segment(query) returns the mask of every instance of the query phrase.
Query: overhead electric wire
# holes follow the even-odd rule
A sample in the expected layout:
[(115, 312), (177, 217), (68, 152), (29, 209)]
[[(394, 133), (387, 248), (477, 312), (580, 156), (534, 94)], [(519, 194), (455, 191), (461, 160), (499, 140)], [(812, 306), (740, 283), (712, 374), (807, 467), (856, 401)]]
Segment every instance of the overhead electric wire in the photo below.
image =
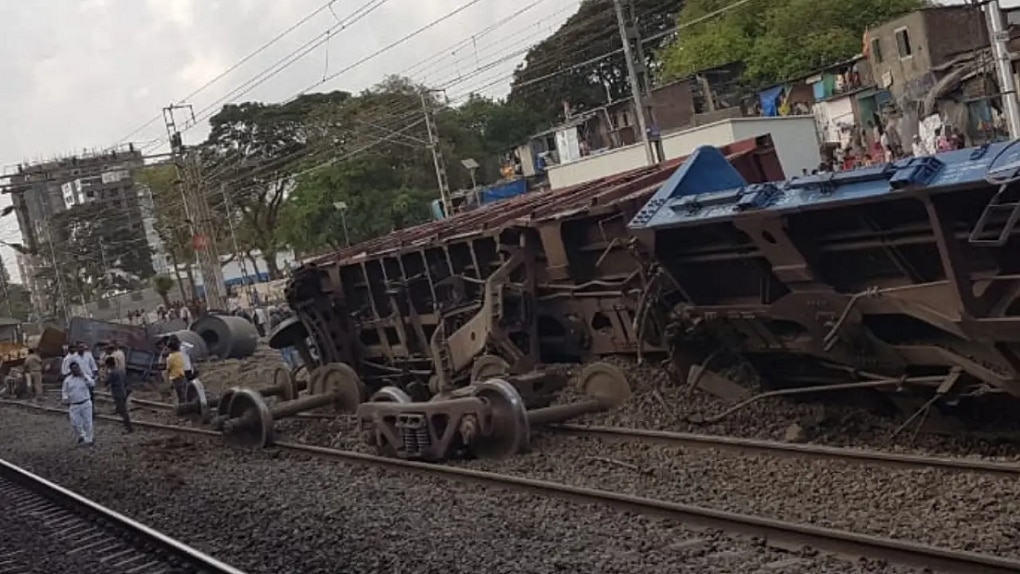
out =
[[(482, 1), (483, 0), (473, 0), (465, 4), (402, 37), (394, 42), (361, 59), (331, 75), (325, 77), (308, 88), (287, 100), (291, 101), (297, 97), (306, 93), (315, 87), (338, 77), (342, 74), (353, 69), (394, 48), (423, 32), (449, 19), (470, 7)], [(206, 114), (212, 107), (227, 98), (221, 98), (220, 100), (202, 110), (198, 115), (204, 116), (200, 119), (196, 119), (196, 124), (212, 114)], [(520, 9), (516, 12), (511, 17), (527, 11), (541, 2), (535, 2)], [(184, 131), (193, 128), (194, 124), (185, 127)], [(259, 82), (269, 79), (267, 76)], [(243, 95), (243, 92), (236, 95)], [(275, 72), (268, 77), (276, 74)]]
[[(196, 116), (202, 116), (227, 99), (233, 99), (242, 96), (271, 78), (308, 54), (316, 48), (329, 40), (335, 32), (341, 31), (365, 17), (383, 5), (390, 0), (369, 0), (353, 13), (332, 26), (317, 39), (307, 42), (302, 47), (281, 59), (276, 63), (231, 92), (203, 108)], [(285, 61), (286, 63), (274, 70), (271, 69), (278, 66)], [(181, 131), (187, 131), (194, 126), (190, 126)], [(293, 55), (296, 51), (304, 49), (300, 53)], [(266, 72), (270, 73), (262, 77)]]
[[(289, 67), (309, 54), (321, 45), (329, 41), (335, 34), (352, 25), (383, 5), (390, 0), (368, 0), (352, 13), (330, 26), (322, 33), (293, 50), (221, 97), (206, 106), (195, 114), (195, 120), (179, 129), (179, 133), (185, 133), (203, 121), (215, 115), (219, 110), (215, 108), (228, 100), (232, 101), (244, 95)], [(156, 144), (145, 149), (153, 149), (166, 141), (166, 137), (159, 139)]]
[[(203, 92), (211, 86), (237, 69), (312, 19), (323, 11), (330, 8), (337, 0), (329, 0), (317, 9), (308, 14), (300, 20), (254, 50), (187, 95), (176, 101), (180, 104)], [(162, 114), (157, 114), (148, 121), (121, 138), (112, 147), (122, 144), (134, 135), (144, 130), (162, 118)]]
[[(384, 47), (366, 56), (335, 73), (322, 79), (315, 84), (287, 100), (292, 101), (315, 87), (331, 80), (346, 72), (351, 70), (396, 47), (423, 32), (453, 17), (483, 0), (472, 0), (467, 3), (415, 30)], [(535, 2), (518, 10), (515, 14), (524, 12), (540, 3)], [(197, 115), (202, 115), (213, 106), (208, 106)], [(195, 125), (193, 124), (181, 131), (186, 131)], [(221, 98), (220, 101), (226, 98)]]
[[(397, 46), (429, 28), (434, 26), (482, 0), (475, 0), (469, 3), (407, 35), (376, 52), (333, 74), (316, 83), (316, 86), (331, 80), (352, 68), (362, 64), (377, 56), (387, 50)], [(698, 24), (707, 19), (750, 2), (752, 0), (739, 0), (733, 4), (715, 11), (698, 19), (659, 33), (642, 41), (652, 41), (673, 33), (679, 29)], [(618, 53), (623, 50), (616, 50), (567, 68), (527, 81), (525, 85), (529, 85), (568, 72), (572, 70)], [(467, 79), (475, 76), (517, 56), (517, 51), (479, 67), (465, 76), (456, 79), (445, 86), (455, 85)], [(454, 99), (459, 100), (479, 90), (484, 89), (503, 80), (506, 74), (480, 87), (473, 88), (468, 92)], [(344, 154), (340, 157), (350, 157), (358, 152)], [(389, 136), (380, 140), (379, 143), (393, 139)], [(335, 163), (336, 158), (323, 165)], [(315, 86), (303, 90), (302, 95)], [(296, 174), (288, 177), (296, 177), (301, 174)], [(494, 29), (490, 25), (489, 30)], [(298, 160), (304, 159), (299, 156)], [(533, 6), (536, 2), (526, 8)]]
[(469, 0), (468, 2), (423, 26), (409, 33), (384, 47), (379, 49), (336, 72), (327, 76), (303, 90), (296, 96), (298, 97), (319, 86), (324, 84), (398, 46), (441, 23), (457, 15), (484, 0)]
[[(531, 9), (549, 0), (537, 0), (516, 11), (510, 15), (490, 25), (469, 37), (434, 54), (412, 65), (397, 73), (398, 76), (405, 76), (414, 71), (421, 72), (418, 68), (430, 62), (439, 60), (443, 57), (449, 55), (454, 54), (463, 46), (489, 34), (505, 25)], [(557, 12), (545, 18), (549, 18), (559, 13)]]

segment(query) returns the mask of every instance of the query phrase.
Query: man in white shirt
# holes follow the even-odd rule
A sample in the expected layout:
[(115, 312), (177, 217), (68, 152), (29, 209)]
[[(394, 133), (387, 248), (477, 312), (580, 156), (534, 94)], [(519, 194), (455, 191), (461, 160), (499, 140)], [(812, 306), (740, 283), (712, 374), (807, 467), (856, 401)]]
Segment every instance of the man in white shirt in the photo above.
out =
[(71, 373), (70, 368), (71, 363), (78, 363), (84, 373), (94, 379), (98, 373), (98, 366), (92, 354), (88, 349), (86, 343), (79, 343), (64, 357), (62, 365), (61, 374), (65, 377)]
[(266, 336), (269, 328), (268, 314), (265, 308), (261, 307), (255, 307), (253, 311), (254, 319), (254, 323), (259, 334), (259, 336)]
[(193, 380), (195, 377), (194, 367), (190, 355), (191, 350), (194, 348), (194, 345), (180, 340), (180, 348), (183, 356), (185, 373), (187, 380)]
[(77, 353), (73, 350), (71, 350), (69, 346), (65, 345), (64, 350), (65, 355), (64, 356), (61, 367), (61, 375), (66, 378), (70, 373), (70, 363), (77, 360)]
[(68, 405), (68, 413), (79, 444), (92, 445), (94, 441), (93, 426), (93, 410), (91, 398), (91, 394), (95, 382), (83, 372), (79, 362), (73, 360), (70, 364), (70, 373), (64, 380), (62, 390), (62, 402)]

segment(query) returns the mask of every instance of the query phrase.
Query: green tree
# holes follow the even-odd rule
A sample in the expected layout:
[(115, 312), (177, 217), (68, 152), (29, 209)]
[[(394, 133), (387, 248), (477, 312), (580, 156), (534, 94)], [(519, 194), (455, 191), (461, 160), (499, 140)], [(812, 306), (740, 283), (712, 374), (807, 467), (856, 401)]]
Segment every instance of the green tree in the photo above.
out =
[(470, 157), (479, 162), (480, 167), (476, 176), (479, 184), (497, 181), (500, 177), (500, 154), (527, 141), (528, 137), (544, 127), (545, 123), (538, 113), (519, 103), (510, 103), (491, 99), (472, 94), (465, 103), (457, 107), (446, 108), (438, 115), (438, 129), (444, 155), (451, 164), (451, 186), (465, 188), (471, 185), (470, 174), (458, 165), (459, 161)]
[(2, 290), (0, 290), (0, 316), (16, 318), (23, 321), (27, 320), (32, 311), (30, 294), (28, 290), (24, 285), (17, 283), (12, 283), (9, 271), (3, 261), (4, 260), (0, 260), (0, 286), (2, 286)]
[[(287, 241), (299, 251), (310, 252), (326, 247), (338, 249), (345, 245), (344, 221), (352, 244), (383, 235), (399, 229), (429, 220), (429, 203), (437, 194), (436, 190), (401, 187), (402, 174), (391, 169), (386, 156), (373, 154), (332, 165), (301, 178), (288, 202), (286, 216)], [(347, 205), (344, 215), (333, 206), (340, 201)]]
[(175, 166), (167, 163), (151, 165), (135, 173), (135, 179), (146, 200), (151, 197), (151, 205), (155, 221), (154, 227), (163, 244), (174, 270), (175, 276), (182, 293), (188, 293), (179, 270), (179, 265), (183, 263), (189, 286), (195, 284), (194, 275), (190, 264), (195, 260), (195, 254), (192, 248), (192, 236), (178, 185), (178, 178)]
[(163, 299), (164, 304), (168, 309), (171, 305), (169, 295), (170, 291), (173, 289), (174, 281), (171, 277), (161, 274), (156, 274), (151, 280), (153, 288), (159, 296)]
[(109, 223), (129, 219), (120, 207), (112, 207), (95, 201), (71, 208), (56, 215), (53, 223), (55, 240), (60, 252), (61, 266), (70, 276), (71, 291), (82, 304), (107, 296), (119, 291), (136, 289), (154, 274), (150, 252), (144, 236), (131, 228)]
[[(622, 48), (615, 11), (609, 3), (602, 0), (584, 0), (576, 12), (553, 34), (528, 51), (523, 64), (515, 71), (508, 102), (536, 111), (545, 126), (557, 122), (562, 113), (562, 101), (568, 101), (575, 110), (589, 109), (628, 96), (630, 92), (623, 53), (604, 56)], [(676, 17), (683, 4), (683, 0), (635, 0), (635, 11), (642, 38), (651, 38), (668, 30), (675, 24)], [(645, 63), (653, 69), (657, 66), (658, 56), (655, 41), (644, 45)]]
[[(422, 94), (436, 111), (440, 148), (448, 165), (449, 184), (453, 190), (468, 188), (472, 182), (470, 173), (459, 165), (461, 159), (472, 158), (482, 164), (476, 179), (481, 184), (499, 179), (499, 153), (525, 140), (540, 124), (541, 118), (525, 106), (474, 96), (457, 108), (437, 99), (434, 93), (404, 77), (387, 77), (383, 82), (356, 95), (340, 92), (313, 95), (280, 106), (249, 102), (224, 108), (213, 120), (213, 129), (205, 145), (206, 173), (227, 184), (243, 257), (257, 249), (266, 256), (269, 274), (277, 275), (270, 255), (286, 245), (305, 253), (345, 245), (344, 222), (351, 242), (363, 241), (430, 219), (430, 202), (438, 197), (436, 178), (422, 114)], [(347, 206), (343, 214), (334, 206), (341, 201)]]
[(736, 62), (744, 62), (746, 79), (753, 84), (762, 85), (778, 82), (808, 74), (817, 69), (846, 60), (861, 52), (863, 35), (866, 28), (929, 5), (926, 0), (860, 0), (853, 2), (842, 0), (756, 0), (718, 15), (713, 14), (731, 4), (730, 0), (687, 0), (678, 18), (679, 32), (675, 41), (662, 51), (663, 80), (687, 76), (705, 69)]
[(211, 130), (207, 140), (202, 144), (206, 175), (216, 174), (206, 186), (217, 188), (222, 185), (230, 205), (227, 217), (236, 218), (238, 226), (251, 230), (245, 236), (250, 243), (244, 246), (245, 250), (257, 249), (265, 260), (268, 274), (274, 279), (280, 276), (275, 257), (284, 245), (280, 228), (284, 201), (293, 184), (293, 176), (317, 158), (317, 153), (323, 152), (314, 145), (324, 143), (322, 134), (309, 131), (322, 128), (308, 122), (309, 115), (319, 107), (349, 99), (349, 94), (337, 91), (325, 94), (309, 94), (283, 104), (267, 104), (252, 102), (225, 106), (210, 120)]

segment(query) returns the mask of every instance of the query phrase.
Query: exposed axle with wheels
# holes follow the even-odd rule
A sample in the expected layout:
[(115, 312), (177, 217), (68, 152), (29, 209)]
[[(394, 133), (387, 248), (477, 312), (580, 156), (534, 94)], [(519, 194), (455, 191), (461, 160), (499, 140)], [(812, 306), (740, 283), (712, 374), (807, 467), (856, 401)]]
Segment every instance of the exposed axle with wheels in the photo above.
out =
[(422, 403), (413, 403), (405, 392), (393, 387), (383, 388), (358, 408), (358, 417), (363, 439), (383, 454), (408, 459), (441, 461), (461, 453), (490, 457), (509, 456), (529, 448), (531, 427), (565, 421), (583, 415), (604, 411), (621, 405), (631, 394), (627, 377), (618, 367), (605, 363), (594, 363), (583, 369), (579, 376), (580, 387), (588, 399), (573, 403), (528, 410), (519, 391), (503, 378), (482, 381)]
[[(198, 380), (189, 381), (185, 395), (185, 402), (177, 406), (176, 411), (177, 416), (189, 418), (198, 422), (205, 422), (210, 419), (212, 410), (216, 408), (219, 419), (228, 414), (230, 401), (240, 389), (236, 387), (225, 391), (219, 398), (208, 398), (204, 388)], [(289, 401), (295, 398), (306, 386), (305, 381), (295, 381), (288, 370), (280, 366), (273, 371), (273, 384), (256, 390), (263, 398), (276, 397), (283, 401)]]
[(331, 371), (313, 379), (309, 387), (309, 396), (279, 402), (271, 407), (267, 405), (263, 394), (250, 389), (235, 390), (225, 411), (225, 418), (219, 426), (229, 441), (242, 446), (259, 447), (267, 446), (273, 442), (273, 425), (275, 421), (319, 408), (330, 407), (341, 413), (353, 413), (364, 398), (365, 389), (357, 375), (349, 366), (331, 364)]

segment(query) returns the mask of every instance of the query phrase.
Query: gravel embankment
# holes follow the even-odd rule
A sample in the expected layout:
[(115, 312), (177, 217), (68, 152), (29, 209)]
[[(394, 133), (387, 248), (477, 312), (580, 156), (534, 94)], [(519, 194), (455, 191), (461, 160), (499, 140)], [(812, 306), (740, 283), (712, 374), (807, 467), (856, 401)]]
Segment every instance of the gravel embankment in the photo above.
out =
[[(610, 412), (586, 416), (574, 422), (681, 432), (689, 432), (824, 444), (832, 446), (853, 446), (922, 454), (938, 454), (950, 456), (974, 456), (1004, 460), (1020, 460), (1020, 443), (1001, 440), (996, 441), (976, 436), (947, 436), (921, 433), (915, 437), (912, 428), (894, 437), (893, 433), (905, 420), (906, 416), (894, 417), (880, 416), (859, 407), (839, 405), (837, 395), (828, 403), (777, 398), (763, 399), (734, 412), (718, 422), (698, 424), (687, 421), (689, 415), (709, 417), (725, 411), (734, 405), (695, 388), (690, 390), (683, 379), (658, 366), (616, 360), (610, 361), (626, 369), (634, 393), (625, 405)], [(747, 368), (738, 367), (724, 370), (725, 374), (754, 392), (757, 384), (755, 375)], [(569, 384), (560, 401), (569, 401), (579, 393)]]
[[(711, 416), (724, 411), (732, 405), (698, 389), (688, 390), (685, 380), (668, 370), (652, 364), (638, 365), (627, 359), (612, 359), (630, 375), (634, 393), (626, 405), (611, 412), (587, 416), (577, 421), (592, 424), (726, 435), (823, 444), (834, 446), (855, 446), (895, 451), (954, 456), (975, 456), (1005, 460), (1020, 460), (1020, 445), (1013, 442), (993, 441), (977, 437), (949, 437), (930, 434), (913, 435), (910, 430), (892, 438), (892, 433), (906, 417), (892, 418), (873, 414), (862, 408), (776, 398), (753, 403), (718, 422), (707, 424), (695, 424), (687, 421), (689, 415)], [(274, 370), (282, 362), (277, 351), (261, 345), (252, 357), (240, 360), (210, 361), (199, 364), (203, 382), (211, 398), (218, 396), (225, 390), (237, 386), (258, 388), (271, 384)], [(730, 367), (723, 372), (751, 389), (756, 388), (756, 377), (747, 367)], [(136, 398), (171, 402), (172, 398), (167, 387), (133, 394)], [(142, 409), (138, 415), (170, 423), (173, 418)], [(577, 394), (569, 385), (560, 401), (568, 401)]]
[[(1020, 548), (1016, 543), (1020, 528), (1010, 509), (1013, 500), (1020, 496), (1020, 481), (1004, 477), (934, 470), (905, 470), (834, 461), (752, 455), (704, 449), (689, 449), (637, 442), (605, 441), (593, 438), (538, 433), (533, 433), (531, 452), (502, 460), (455, 461), (451, 463), (473, 468), (734, 511), (965, 550), (1020, 557)], [(343, 421), (293, 421), (278, 422), (280, 438), (337, 448), (371, 452)]]
[[(1020, 533), (1003, 501), (1015, 499), (1020, 490), (1019, 481), (969, 474), (885, 469), (828, 461), (815, 462), (628, 443), (605, 443), (591, 439), (536, 434), (533, 453), (504, 461), (471, 461), (463, 464), (479, 468), (738, 511), (957, 548), (1006, 555), (1020, 555), (1014, 540)], [(726, 405), (700, 391), (689, 393), (663, 370), (651, 367), (631, 367), (630, 372), (635, 393), (628, 405), (613, 412), (589, 417), (584, 422), (631, 427), (690, 431), (788, 440), (791, 420), (802, 424), (800, 440), (845, 445), (883, 446), (893, 423), (854, 409), (843, 409), (779, 400), (763, 402), (714, 425), (692, 425), (683, 421), (683, 414), (719, 412)], [(366, 451), (349, 420), (320, 421), (293, 418), (276, 424), (281, 439)], [(993, 455), (1010, 459), (1014, 448), (975, 441), (922, 436), (917, 447), (892, 446), (892, 450)], [(256, 360), (238, 364), (232, 380), (247, 373), (257, 387), (272, 372), (268, 365), (247, 367)], [(158, 413), (141, 413), (139, 418), (164, 418)]]
[(630, 516), (596, 507), (576, 505), (533, 495), (523, 495), (265, 451), (240, 453), (200, 439), (144, 432), (124, 436), (116, 426), (100, 423), (95, 449), (71, 447), (66, 419), (0, 406), (0, 455), (252, 573), (403, 572), (501, 572), (738, 573), (769, 572), (796, 573), (901, 572), (907, 571), (875, 563), (848, 563), (808, 553), (797, 555), (769, 548), (751, 539), (733, 538), (717, 532), (693, 531), (673, 523)]

